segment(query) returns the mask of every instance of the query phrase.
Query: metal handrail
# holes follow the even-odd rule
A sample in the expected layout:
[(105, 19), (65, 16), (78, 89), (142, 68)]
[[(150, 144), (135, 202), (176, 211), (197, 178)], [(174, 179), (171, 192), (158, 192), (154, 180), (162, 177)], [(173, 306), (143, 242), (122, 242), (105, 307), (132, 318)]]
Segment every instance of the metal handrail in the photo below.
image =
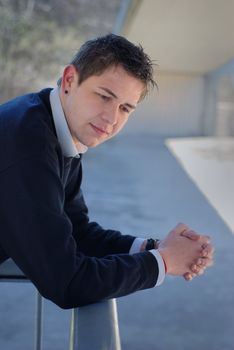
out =
[[(8, 260), (1, 264), (0, 265), (0, 282), (30, 282), (27, 278), (14, 262), (10, 259), (8, 259)], [(42, 319), (43, 311), (43, 299), (39, 292), (36, 289), (36, 307), (35, 328), (35, 340), (34, 349), (37, 350), (42, 350), (42, 339), (43, 317)]]
[(43, 303), (43, 299), (40, 293), (37, 290), (36, 295), (36, 306), (35, 325), (35, 335), (34, 340), (35, 338), (35, 344), (34, 346), (35, 350), (42, 350), (43, 342)]
[[(116, 301), (115, 299), (109, 300), (79, 308), (72, 309), (70, 333), (69, 350), (117, 350), (121, 350)], [(11, 259), (9, 259), (0, 265), (0, 282), (30, 282), (20, 269), (15, 264)], [(42, 350), (43, 346), (43, 298), (37, 290), (36, 292), (36, 306), (35, 329), (35, 341), (34, 350)]]
[(120, 336), (119, 331), (117, 310), (116, 299), (113, 299), (82, 307), (78, 309), (77, 308), (72, 310), (72, 315), (70, 333), (70, 345), (69, 350), (81, 349), (82, 350), (121, 350)]

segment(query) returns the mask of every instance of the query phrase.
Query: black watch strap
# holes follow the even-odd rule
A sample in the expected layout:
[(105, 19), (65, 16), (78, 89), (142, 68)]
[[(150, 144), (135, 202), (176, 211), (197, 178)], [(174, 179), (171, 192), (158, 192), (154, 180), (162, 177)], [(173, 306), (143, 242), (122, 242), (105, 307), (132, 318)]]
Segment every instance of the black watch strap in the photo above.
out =
[(160, 241), (159, 239), (155, 239), (149, 238), (151, 239), (147, 239), (147, 243), (145, 249), (146, 250), (157, 249)]

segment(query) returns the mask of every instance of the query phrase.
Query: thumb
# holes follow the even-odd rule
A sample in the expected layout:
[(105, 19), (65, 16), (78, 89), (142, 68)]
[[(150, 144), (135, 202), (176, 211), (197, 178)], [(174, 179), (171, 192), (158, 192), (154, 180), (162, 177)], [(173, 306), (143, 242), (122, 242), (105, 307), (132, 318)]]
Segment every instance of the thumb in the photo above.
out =
[(194, 240), (192, 241), (197, 241), (202, 237), (194, 231), (190, 230), (189, 231), (185, 231), (181, 233), (181, 236), (186, 237), (189, 239)]
[(176, 227), (172, 230), (173, 232), (181, 235), (183, 232), (188, 231), (191, 229), (186, 225), (182, 223), (180, 223), (176, 225)]

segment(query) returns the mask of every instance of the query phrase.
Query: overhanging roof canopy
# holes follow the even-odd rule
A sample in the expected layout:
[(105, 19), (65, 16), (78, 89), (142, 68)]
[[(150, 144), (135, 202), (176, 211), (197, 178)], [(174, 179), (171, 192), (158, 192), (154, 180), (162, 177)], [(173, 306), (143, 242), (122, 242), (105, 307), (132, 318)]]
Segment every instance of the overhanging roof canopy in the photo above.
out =
[(212, 71), (234, 58), (234, 0), (136, 0), (131, 2), (138, 6), (131, 17), (127, 16), (127, 20), (123, 29), (123, 34), (127, 36), (133, 42), (141, 43), (146, 50), (150, 55), (159, 65), (160, 71), (202, 74)]

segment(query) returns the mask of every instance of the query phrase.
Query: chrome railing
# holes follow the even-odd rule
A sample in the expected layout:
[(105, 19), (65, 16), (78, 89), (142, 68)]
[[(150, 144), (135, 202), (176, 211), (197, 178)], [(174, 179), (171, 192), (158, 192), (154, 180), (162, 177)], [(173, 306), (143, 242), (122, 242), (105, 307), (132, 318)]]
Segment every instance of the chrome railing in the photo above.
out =
[[(112, 298), (111, 300), (105, 301), (99, 303), (72, 309), (70, 332), (69, 350), (121, 350), (117, 311), (116, 300)], [(10, 258), (7, 261), (0, 265), (0, 282), (30, 282)], [(43, 350), (43, 298), (37, 290), (36, 292), (35, 333), (35, 341), (34, 350)]]

